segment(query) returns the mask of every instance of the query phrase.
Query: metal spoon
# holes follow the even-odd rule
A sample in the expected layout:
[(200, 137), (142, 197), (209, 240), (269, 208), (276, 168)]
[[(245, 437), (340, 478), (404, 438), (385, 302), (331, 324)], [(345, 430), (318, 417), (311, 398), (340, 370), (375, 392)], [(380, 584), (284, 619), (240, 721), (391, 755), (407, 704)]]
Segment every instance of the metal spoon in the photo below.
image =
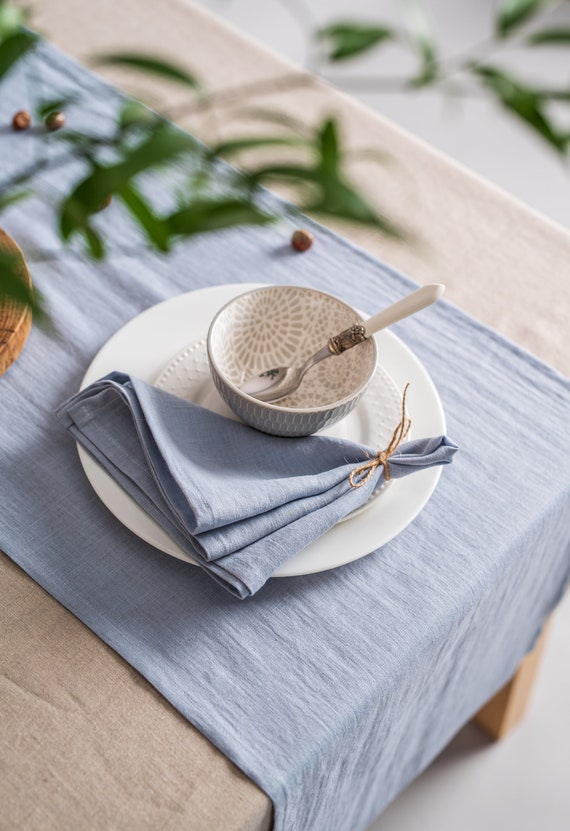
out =
[(241, 391), (263, 402), (273, 402), (285, 397), (297, 389), (307, 371), (316, 364), (332, 355), (338, 355), (363, 341), (375, 333), (415, 313), (432, 304), (441, 297), (445, 289), (444, 284), (430, 284), (421, 288), (360, 324), (356, 324), (329, 339), (328, 343), (307, 360), (301, 367), (278, 367), (269, 369), (249, 379), (242, 384)]

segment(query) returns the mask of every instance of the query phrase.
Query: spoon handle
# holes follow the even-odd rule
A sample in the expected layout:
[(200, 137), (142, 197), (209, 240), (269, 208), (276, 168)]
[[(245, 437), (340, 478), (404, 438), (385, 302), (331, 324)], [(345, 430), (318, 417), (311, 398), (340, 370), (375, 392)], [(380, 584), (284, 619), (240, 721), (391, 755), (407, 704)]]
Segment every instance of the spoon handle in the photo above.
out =
[(436, 283), (424, 286), (391, 306), (363, 322), (366, 338), (379, 331), (411, 315), (432, 304), (441, 297), (445, 289), (443, 284)]

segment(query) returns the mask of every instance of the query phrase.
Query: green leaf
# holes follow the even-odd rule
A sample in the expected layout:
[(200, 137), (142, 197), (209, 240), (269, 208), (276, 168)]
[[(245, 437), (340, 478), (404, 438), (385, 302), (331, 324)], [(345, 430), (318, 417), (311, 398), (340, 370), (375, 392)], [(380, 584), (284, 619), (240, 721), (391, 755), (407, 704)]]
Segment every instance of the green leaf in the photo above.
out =
[(118, 194), (133, 217), (145, 233), (147, 237), (159, 251), (166, 252), (169, 250), (169, 231), (168, 224), (161, 218), (157, 216), (142, 195), (134, 185), (131, 183), (125, 185)]
[(301, 206), (304, 211), (332, 216), (376, 228), (391, 237), (403, 240), (406, 236), (404, 231), (374, 210), (362, 195), (335, 173), (329, 174), (326, 169), (306, 167), (290, 164), (271, 165), (260, 168), (251, 174), (254, 181), (286, 180), (296, 184), (309, 184), (314, 195)]
[(527, 21), (535, 15), (544, 7), (554, 0), (503, 0), (498, 9), (496, 17), (496, 30), (498, 35), (502, 38), (509, 36), (515, 29)]
[(35, 46), (38, 40), (38, 36), (31, 32), (23, 31), (11, 35), (0, 43), (0, 79), (7, 74), (14, 64)]
[(471, 69), (480, 79), (487, 88), (491, 90), (502, 105), (506, 109), (529, 126), (544, 140), (559, 153), (565, 154), (568, 148), (568, 136), (557, 129), (551, 122), (545, 110), (545, 100), (548, 96), (540, 91), (526, 86), (519, 81), (498, 68), (490, 66), (476, 66)]
[(44, 314), (39, 295), (22, 277), (22, 255), (4, 250), (0, 250), (0, 303), (4, 299), (30, 309), (38, 321)]
[(283, 164), (271, 164), (259, 167), (255, 170), (249, 172), (249, 178), (255, 184), (263, 181), (272, 180), (287, 180), (311, 183), (315, 183), (319, 178), (317, 171), (312, 167), (304, 166), (297, 164), (281, 163)]
[(76, 101), (78, 97), (70, 95), (71, 96), (61, 97), (56, 99), (40, 101), (36, 108), (37, 117), (42, 120), (52, 113), (60, 111), (65, 109), (65, 107), (70, 105)]
[(404, 0), (403, 7), (410, 39), (421, 61), (420, 71), (409, 83), (412, 88), (419, 88), (428, 85), (437, 79), (439, 70), (437, 51), (429, 23), (420, 0)]
[(75, 232), (86, 232), (89, 216), (97, 212), (108, 197), (121, 192), (132, 179), (143, 172), (170, 161), (196, 148), (196, 143), (190, 136), (166, 123), (161, 122), (137, 146), (123, 148), (124, 158), (113, 165), (103, 166), (97, 165), (74, 189), (64, 201), (60, 210), (60, 227), (63, 238), (67, 239)]
[(308, 142), (304, 139), (288, 136), (264, 136), (260, 137), (246, 137), (242, 139), (238, 139), (225, 141), (211, 148), (210, 153), (213, 156), (230, 156), (245, 150), (254, 148), (278, 146), (306, 146)]
[(201, 87), (196, 77), (180, 67), (168, 61), (140, 53), (113, 53), (101, 55), (96, 58), (96, 63), (107, 65), (123, 66), (183, 84), (197, 90)]
[(105, 256), (105, 247), (101, 237), (91, 226), (87, 224), (84, 229), (84, 233), (86, 240), (89, 253), (96, 260), (102, 260)]
[(328, 52), (326, 57), (331, 62), (344, 60), (369, 51), (382, 43), (395, 38), (395, 31), (389, 27), (383, 26), (362, 24), (354, 22), (342, 22), (329, 25), (319, 30), (316, 35), (320, 40), (327, 41)]
[(119, 128), (123, 131), (129, 130), (136, 127), (147, 127), (151, 126), (161, 119), (159, 116), (139, 102), (134, 100), (128, 100), (123, 106), (119, 115)]
[(264, 224), (273, 221), (274, 217), (268, 215), (259, 210), (254, 204), (247, 200), (232, 198), (226, 198), (218, 200), (206, 199), (195, 200), (190, 204), (173, 214), (167, 221), (173, 234), (187, 236), (208, 231), (212, 231), (243, 224)]
[(6, 194), (0, 194), (0, 211), (17, 202), (29, 196), (32, 191), (26, 190), (21, 190)]
[(529, 36), (526, 40), (527, 45), (533, 46), (550, 45), (570, 45), (570, 28), (560, 28), (556, 29), (548, 29), (535, 32)]
[(323, 176), (318, 181), (321, 190), (316, 197), (302, 206), (305, 211), (331, 216), (341, 219), (376, 228), (392, 238), (404, 239), (404, 232), (393, 223), (378, 213), (352, 186), (340, 179)]
[(327, 119), (323, 124), (317, 135), (317, 148), (320, 158), (318, 167), (329, 175), (337, 175), (341, 161), (341, 153), (336, 122), (332, 119)]
[(24, 9), (17, 7), (11, 3), (7, 2), (0, 2), (0, 41), (19, 31), (26, 21), (28, 16), (28, 11)]

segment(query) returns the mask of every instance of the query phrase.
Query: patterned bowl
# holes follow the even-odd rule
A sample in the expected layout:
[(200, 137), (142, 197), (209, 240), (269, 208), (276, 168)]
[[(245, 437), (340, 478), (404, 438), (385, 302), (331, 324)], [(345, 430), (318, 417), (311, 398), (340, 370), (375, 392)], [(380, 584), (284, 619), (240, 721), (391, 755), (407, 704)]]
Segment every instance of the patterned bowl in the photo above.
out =
[(219, 393), (228, 405), (243, 421), (264, 432), (280, 436), (302, 436), (314, 433), (339, 421), (355, 407), (373, 377), (377, 363), (377, 350), (374, 338), (369, 338), (338, 356), (332, 356), (313, 367), (305, 376), (295, 393), (273, 404), (262, 402), (244, 393), (239, 387), (245, 380), (270, 368), (285, 365), (300, 365), (311, 355), (325, 345), (330, 337), (362, 320), (361, 315), (340, 299), (318, 290), (295, 286), (270, 286), (247, 292), (233, 299), (218, 312), (210, 325), (207, 341), (208, 357), (212, 376)]

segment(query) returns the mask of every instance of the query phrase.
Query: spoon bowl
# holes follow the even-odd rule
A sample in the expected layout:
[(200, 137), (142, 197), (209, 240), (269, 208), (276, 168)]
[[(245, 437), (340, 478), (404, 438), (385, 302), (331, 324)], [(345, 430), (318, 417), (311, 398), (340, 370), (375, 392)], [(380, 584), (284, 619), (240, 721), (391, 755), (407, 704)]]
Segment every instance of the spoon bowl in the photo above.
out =
[(283, 366), (265, 370), (242, 384), (241, 388), (243, 392), (261, 401), (270, 402), (280, 400), (288, 396), (297, 390), (306, 372), (319, 362), (331, 354), (327, 345), (306, 361), (301, 367)]

